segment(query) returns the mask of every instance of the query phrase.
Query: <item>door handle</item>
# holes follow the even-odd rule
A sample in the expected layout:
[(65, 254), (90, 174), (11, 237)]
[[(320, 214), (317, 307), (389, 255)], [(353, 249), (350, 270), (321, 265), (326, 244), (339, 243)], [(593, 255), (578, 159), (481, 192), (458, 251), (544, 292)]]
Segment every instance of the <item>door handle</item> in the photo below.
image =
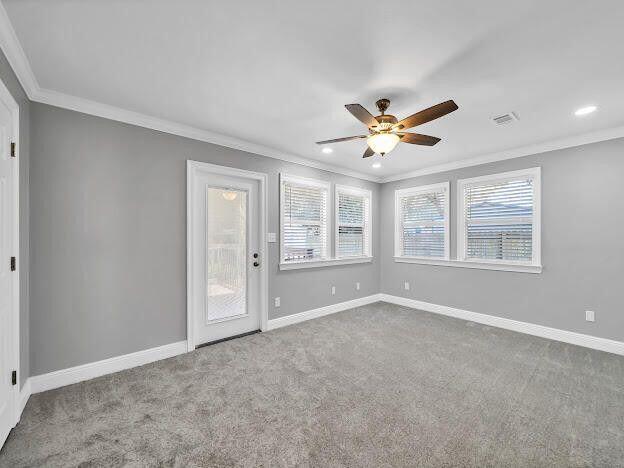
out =
[(253, 263), (254, 268), (255, 267), (258, 267), (260, 265), (259, 262), (258, 263), (257, 261)]
[(256, 261), (253, 262), (253, 266), (256, 267), (258, 267), (260, 264), (258, 260), (257, 262), (259, 255), (258, 253), (254, 253), (253, 256), (253, 258), (257, 260)]

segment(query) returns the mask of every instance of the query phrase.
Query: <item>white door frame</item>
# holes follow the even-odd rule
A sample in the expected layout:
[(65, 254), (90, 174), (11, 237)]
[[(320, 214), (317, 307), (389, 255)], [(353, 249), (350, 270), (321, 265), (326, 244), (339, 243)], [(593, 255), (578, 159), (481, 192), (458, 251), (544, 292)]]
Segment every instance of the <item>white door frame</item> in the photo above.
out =
[(258, 241), (260, 258), (260, 331), (266, 331), (268, 324), (268, 252), (266, 236), (267, 226), (267, 174), (196, 161), (187, 160), (187, 350), (192, 352), (195, 348), (195, 319), (193, 307), (194, 289), (195, 282), (193, 265), (195, 258), (192, 252), (192, 239), (194, 219), (194, 184), (197, 176), (202, 173), (239, 177), (257, 180), (259, 184), (260, 213), (258, 218), (259, 224), (260, 237)]
[[(19, 326), (20, 318), (19, 310), (20, 272), (19, 239), (19, 167), (20, 155), (19, 132), (19, 105), (1, 80), (0, 81), (0, 100), (8, 107), (11, 112), (13, 120), (13, 132), (12, 141), (16, 143), (15, 156), (12, 169), (14, 198), (13, 212), (12, 252), (16, 259), (17, 267), (15, 272), (13, 272), (12, 293), (12, 304), (11, 308), (13, 336), (12, 337), (12, 353), (11, 360), (17, 373), (17, 383), (13, 388), (13, 405), (14, 421), (16, 425), (21, 416), (19, 401), (19, 396), (21, 391), (20, 358), (20, 330)], [(0, 259), (0, 261), (9, 261), (9, 259)]]

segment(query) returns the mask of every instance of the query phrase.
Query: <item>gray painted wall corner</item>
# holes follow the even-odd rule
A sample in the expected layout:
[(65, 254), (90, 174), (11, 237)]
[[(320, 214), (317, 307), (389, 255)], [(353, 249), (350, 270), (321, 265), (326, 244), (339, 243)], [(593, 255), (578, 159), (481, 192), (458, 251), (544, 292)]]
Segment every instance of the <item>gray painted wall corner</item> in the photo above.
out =
[[(624, 225), (624, 198), (621, 193), (621, 177), (624, 172), (624, 139), (608, 141), (570, 148), (384, 184), (381, 189), (382, 243), (381, 291), (385, 293), (467, 310), (624, 342), (624, 320), (620, 287), (624, 282), (624, 247), (621, 242)], [(393, 261), (393, 218), (394, 190), (401, 188), (451, 181), (451, 259), (456, 255), (456, 180), (536, 166), (542, 167), (542, 274), (531, 274), (400, 263)], [(596, 322), (585, 322), (585, 309), (596, 311)], [(410, 280), (410, 291), (403, 290), (403, 282)]]
[[(138, 127), (32, 102), (32, 149), (30, 182), (32, 266), (31, 289), (31, 374), (36, 375), (186, 339), (186, 160), (195, 160), (266, 173), (268, 177), (268, 231), (279, 233), (279, 172), (284, 172), (367, 188), (373, 192), (372, 219), (379, 219), (379, 184)], [(373, 251), (376, 256), (374, 263), (290, 271), (279, 271), (279, 243), (269, 243), (269, 319), (379, 293), (379, 225), (374, 223)], [(281, 308), (273, 308), (274, 296), (281, 296)], [(335, 297), (330, 294), (332, 284), (337, 288)], [(355, 290), (355, 281), (362, 283), (360, 291)]]

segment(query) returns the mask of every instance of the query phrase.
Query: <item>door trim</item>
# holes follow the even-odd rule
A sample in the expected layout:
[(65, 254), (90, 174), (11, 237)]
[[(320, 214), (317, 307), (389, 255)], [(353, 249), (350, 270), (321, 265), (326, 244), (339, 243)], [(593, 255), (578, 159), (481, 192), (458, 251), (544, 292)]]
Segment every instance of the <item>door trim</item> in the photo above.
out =
[(195, 348), (195, 318), (192, 305), (193, 303), (195, 278), (193, 274), (195, 258), (192, 251), (193, 218), (194, 195), (194, 186), (197, 176), (203, 173), (247, 178), (259, 181), (259, 194), (260, 208), (259, 223), (260, 237), (258, 241), (261, 261), (260, 268), (260, 331), (266, 331), (268, 327), (268, 271), (267, 267), (268, 259), (268, 251), (266, 235), (267, 229), (267, 174), (263, 173), (250, 171), (191, 160), (187, 160), (187, 350), (192, 352)]
[[(1, 79), (0, 81), (0, 99), (9, 109), (12, 115), (13, 125), (13, 141), (17, 143), (15, 153), (15, 157), (12, 162), (13, 190), (14, 199), (13, 200), (13, 215), (14, 219), (12, 237), (12, 249), (17, 261), (17, 269), (13, 272), (12, 293), (12, 303), (11, 308), (13, 336), (12, 337), (11, 358), (14, 368), (17, 372), (17, 384), (13, 386), (12, 399), (13, 416), (14, 424), (17, 424), (21, 416), (20, 406), (18, 402), (21, 389), (20, 348), (20, 303), (19, 301), (21, 260), (19, 252), (19, 166), (21, 147), (19, 136), (19, 105)], [(8, 259), (1, 259), (1, 261), (8, 261)]]

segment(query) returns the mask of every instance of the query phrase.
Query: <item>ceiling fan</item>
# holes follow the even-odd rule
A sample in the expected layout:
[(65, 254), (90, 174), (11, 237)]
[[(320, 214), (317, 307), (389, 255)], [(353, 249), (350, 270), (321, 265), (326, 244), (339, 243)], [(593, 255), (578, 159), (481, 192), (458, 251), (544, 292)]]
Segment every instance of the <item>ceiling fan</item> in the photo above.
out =
[(399, 142), (430, 146), (434, 145), (439, 142), (440, 138), (419, 134), (402, 132), (405, 130), (423, 124), (441, 117), (458, 109), (456, 103), (452, 100), (441, 103), (416, 113), (399, 121), (395, 116), (385, 113), (390, 104), (390, 100), (383, 98), (375, 102), (381, 115), (374, 116), (359, 104), (349, 104), (344, 106), (350, 113), (368, 127), (369, 134), (341, 138), (317, 142), (318, 145), (323, 145), (340, 142), (366, 138), (368, 146), (363, 156), (364, 159), (377, 153), (383, 156), (393, 150)]

